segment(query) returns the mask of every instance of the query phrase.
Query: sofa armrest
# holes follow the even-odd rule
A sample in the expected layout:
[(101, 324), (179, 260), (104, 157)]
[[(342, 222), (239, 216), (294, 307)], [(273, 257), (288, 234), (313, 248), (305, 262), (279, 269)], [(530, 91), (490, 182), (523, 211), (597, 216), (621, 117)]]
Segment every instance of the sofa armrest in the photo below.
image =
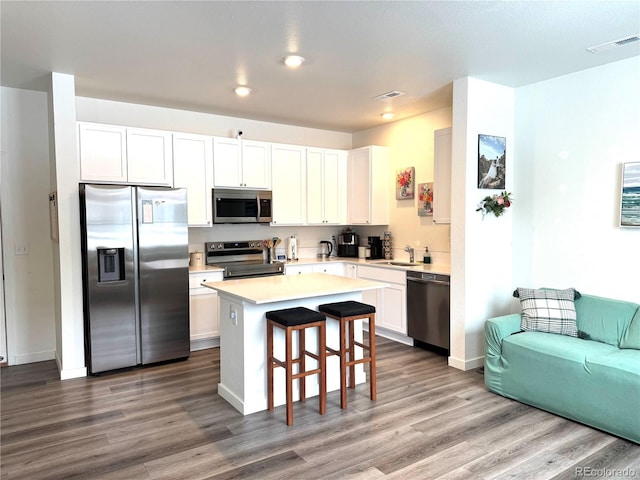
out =
[(485, 332), (485, 348), (484, 375), (485, 384), (489, 390), (499, 394), (504, 395), (502, 387), (502, 373), (505, 367), (502, 357), (502, 343), (503, 339), (511, 335), (520, 331), (521, 314), (512, 314), (504, 316), (491, 318), (486, 321), (484, 330)]
[(510, 314), (504, 316), (496, 317), (486, 320), (485, 327), (486, 355), (496, 356), (500, 356), (502, 347), (502, 340), (512, 334), (519, 332), (521, 329), (521, 314)]

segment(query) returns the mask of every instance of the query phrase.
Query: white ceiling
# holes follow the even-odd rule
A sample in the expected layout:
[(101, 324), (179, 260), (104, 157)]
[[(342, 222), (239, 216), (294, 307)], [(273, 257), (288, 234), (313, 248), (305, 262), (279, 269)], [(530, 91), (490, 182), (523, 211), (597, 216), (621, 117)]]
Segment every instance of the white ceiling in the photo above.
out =
[[(451, 104), (451, 81), (467, 76), (516, 87), (640, 54), (640, 41), (592, 55), (585, 48), (640, 33), (640, 1), (583, 1), (337, 1), (256, 2), (240, 1), (127, 1), (99, 1), (1, 2), (1, 82), (3, 86), (45, 90), (51, 71), (74, 74), (78, 95), (169, 107), (348, 132), (358, 131), (381, 124), (380, 112), (390, 108), (397, 113), (396, 120)], [(303, 68), (293, 71), (282, 66), (282, 57), (291, 51), (307, 58)], [(407, 94), (385, 103), (372, 98), (395, 89)], [(237, 98), (232, 89), (243, 82), (254, 90), (248, 98)]]

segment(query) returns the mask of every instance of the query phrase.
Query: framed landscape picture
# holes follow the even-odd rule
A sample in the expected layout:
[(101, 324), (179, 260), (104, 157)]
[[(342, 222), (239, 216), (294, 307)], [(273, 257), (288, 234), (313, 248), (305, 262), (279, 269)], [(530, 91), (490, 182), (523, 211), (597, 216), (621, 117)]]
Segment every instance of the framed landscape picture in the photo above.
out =
[(623, 163), (622, 179), (621, 206), (620, 226), (640, 227), (640, 162)]
[(490, 135), (478, 134), (478, 188), (487, 189), (505, 189), (506, 167), (506, 138)]

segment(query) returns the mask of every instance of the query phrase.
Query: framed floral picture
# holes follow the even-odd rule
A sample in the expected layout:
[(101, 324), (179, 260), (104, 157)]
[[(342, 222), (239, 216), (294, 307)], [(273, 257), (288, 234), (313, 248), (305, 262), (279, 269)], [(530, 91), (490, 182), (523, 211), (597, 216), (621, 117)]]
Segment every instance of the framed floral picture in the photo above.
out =
[(640, 227), (640, 162), (623, 163), (622, 174), (621, 206), (620, 227)]
[(396, 199), (400, 200), (405, 199), (414, 199), (415, 171), (414, 167), (407, 167), (396, 171)]
[(433, 182), (418, 184), (418, 193), (419, 197), (418, 210), (418, 216), (429, 216), (433, 215)]
[(505, 189), (506, 167), (506, 138), (496, 136), (480, 134), (478, 137), (478, 188), (485, 189)]

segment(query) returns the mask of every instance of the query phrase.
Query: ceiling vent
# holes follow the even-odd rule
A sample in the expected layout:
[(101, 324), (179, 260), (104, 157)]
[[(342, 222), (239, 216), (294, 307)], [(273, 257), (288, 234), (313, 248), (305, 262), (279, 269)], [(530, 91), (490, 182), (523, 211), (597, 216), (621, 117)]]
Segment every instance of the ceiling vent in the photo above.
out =
[(592, 53), (597, 53), (601, 51), (608, 50), (615, 47), (622, 46), (639, 41), (640, 41), (640, 34), (634, 35), (626, 37), (613, 41), (605, 43), (592, 47), (587, 48), (586, 50)]
[(375, 100), (384, 101), (382, 100), (387, 100), (400, 96), (404, 95), (406, 93), (396, 90), (395, 90), (377, 96), (372, 98)]

